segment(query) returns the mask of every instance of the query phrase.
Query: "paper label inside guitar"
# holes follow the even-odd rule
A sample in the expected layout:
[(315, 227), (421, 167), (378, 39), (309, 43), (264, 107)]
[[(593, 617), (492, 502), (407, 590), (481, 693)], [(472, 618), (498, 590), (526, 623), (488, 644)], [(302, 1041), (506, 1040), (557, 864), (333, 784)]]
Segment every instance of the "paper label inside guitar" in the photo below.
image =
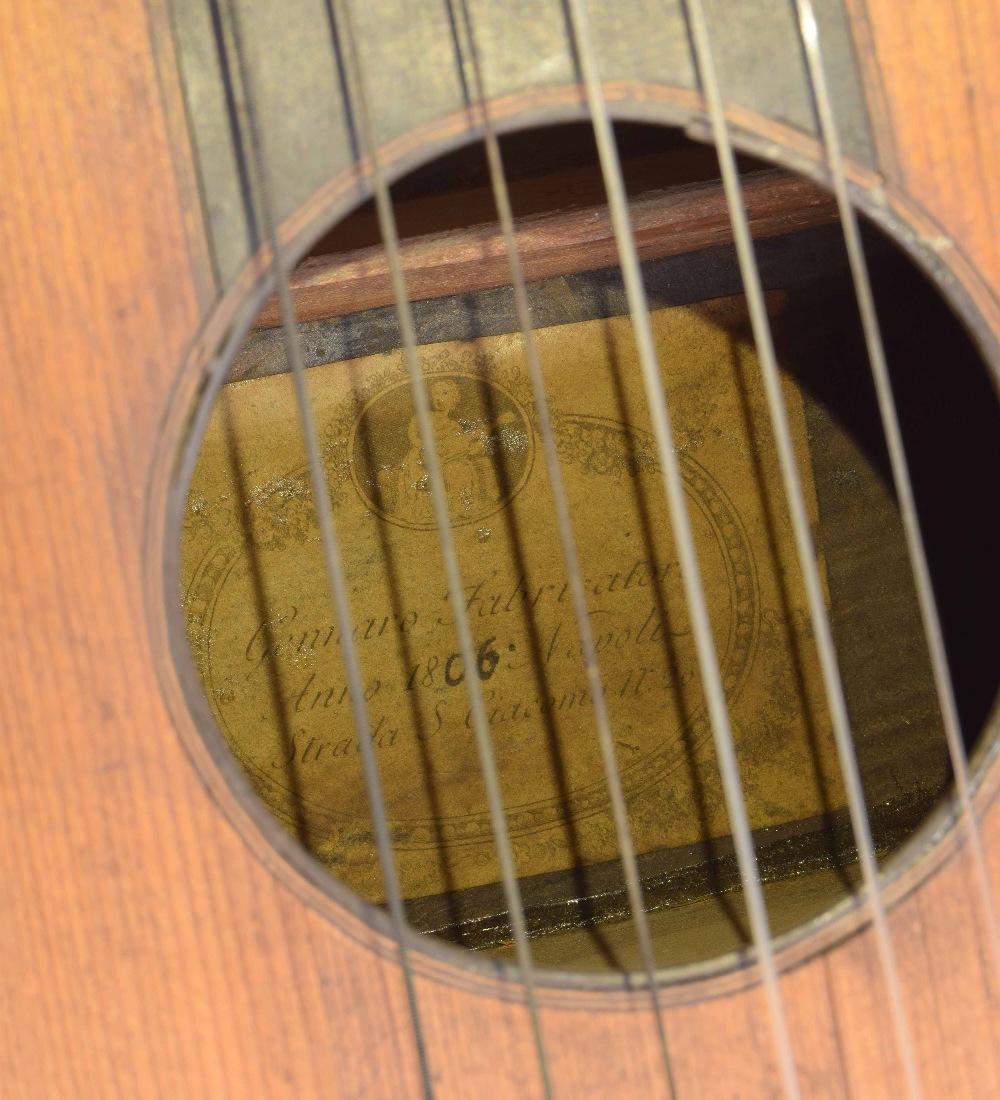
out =
[[(458, 651), (402, 352), (311, 368), (307, 373), (352, 600), (353, 625), (367, 686), (367, 703), (405, 896), (418, 897), (496, 881), (499, 875), (469, 714), (466, 678), (477, 676), (484, 691), (520, 874), (534, 874), (615, 858), (617, 846), (521, 337), (506, 335), (420, 348), (477, 655), (475, 668), (466, 668)], [(277, 816), (341, 879), (373, 901), (383, 897), (336, 624), (327, 586), (291, 378), (281, 375), (225, 386), (209, 425), (192, 485), (183, 546), (184, 597), (190, 638), (218, 724), (254, 785)], [(729, 832), (655, 447), (629, 319), (613, 318), (539, 330), (536, 334), (637, 852), (684, 845)], [(655, 311), (653, 324), (753, 826), (805, 819), (844, 805), (802, 587), (756, 360), (742, 298)], [(791, 384), (784, 387), (808, 502), (814, 508), (801, 399)], [(768, 306), (780, 326), (781, 297), (771, 296)]]

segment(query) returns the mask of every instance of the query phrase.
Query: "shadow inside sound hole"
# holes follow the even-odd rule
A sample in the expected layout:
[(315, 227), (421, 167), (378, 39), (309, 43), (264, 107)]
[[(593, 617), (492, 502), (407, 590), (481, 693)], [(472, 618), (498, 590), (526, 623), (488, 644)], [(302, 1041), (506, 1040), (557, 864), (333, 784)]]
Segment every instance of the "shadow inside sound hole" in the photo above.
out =
[[(996, 566), (1000, 524), (995, 493), (1000, 484), (1000, 408), (996, 386), (966, 330), (924, 274), (882, 233), (865, 223), (863, 231), (879, 319), (940, 618), (966, 746), (972, 752), (995, 703), (1000, 681), (1000, 571)], [(788, 328), (788, 349), (801, 385), (822, 409), (841, 424), (875, 468), (894, 501), (893, 482), (852, 283), (846, 273), (795, 290), (788, 314), (798, 322)], [(818, 325), (825, 335), (822, 343), (809, 334)]]
[[(543, 722), (546, 748), (556, 789), (556, 795), (568, 860), (568, 869), (581, 923), (588, 925), (595, 923), (596, 917), (588, 886), (577, 823), (573, 815), (572, 792), (565, 760), (552, 708), (538, 708)], [(529, 648), (528, 658), (538, 700), (548, 699), (550, 695), (550, 685), (545, 669), (545, 648), (536, 617), (526, 606), (524, 620)], [(524, 578), (524, 592), (534, 591), (536, 586), (531, 580), (523, 533), (512, 508), (503, 508), (495, 518), (503, 521), (511, 550), (515, 576)], [(494, 465), (501, 499), (510, 499), (513, 489), (506, 464), (500, 456)], [(497, 423), (499, 411), (492, 386), (483, 386), (483, 392), (491, 423)], [(596, 944), (609, 968), (616, 965), (616, 957), (597, 939)], [(548, 479), (548, 469), (541, 469), (537, 472)], [(539, 454), (535, 461), (544, 467), (544, 459)]]
[[(779, 650), (788, 653), (801, 715), (805, 725), (805, 739), (813, 772), (814, 788), (820, 800), (822, 825), (819, 829), (827, 860), (842, 883), (845, 893), (850, 892), (852, 885), (844, 869), (843, 853), (837, 849), (834, 831), (834, 809), (830, 798), (831, 782), (836, 783), (838, 778), (828, 774), (823, 762), (814, 706), (807, 688), (803, 652), (807, 632), (799, 628), (793, 615), (792, 601), (789, 591), (789, 575), (800, 569), (790, 546), (783, 556), (779, 550), (779, 522), (776, 513), (782, 506), (777, 499), (784, 494), (781, 486), (769, 482), (764, 473), (759, 448), (750, 451), (756, 490), (760, 501), (767, 541), (766, 561), (774, 566), (777, 578), (778, 614), (771, 627), (780, 634)], [(740, 354), (740, 343), (752, 345), (752, 333), (745, 328), (741, 333), (733, 333), (730, 340), (730, 357), (733, 376), (738, 382), (740, 414), (742, 418), (744, 438), (752, 440), (760, 433), (768, 431), (768, 426), (757, 421), (748, 398), (748, 382)]]
[[(711, 845), (712, 829), (708, 798), (702, 769), (699, 765), (689, 717), (694, 713), (690, 689), (681, 673), (677, 651), (669, 625), (670, 614), (661, 585), (652, 585), (652, 589), (657, 617), (662, 626), (663, 652), (669, 681), (676, 686), (676, 716), (683, 752), (683, 759), (694, 801), (694, 807), (704, 851), (704, 868), (710, 893), (716, 898), (724, 920), (732, 927), (740, 942), (747, 942), (748, 933), (743, 916), (732, 903), (721, 876), (719, 861), (712, 857)], [(662, 551), (662, 539), (657, 539), (647, 494), (639, 490), (637, 477), (637, 498), (640, 533), (645, 554), (650, 563), (657, 561)], [(616, 345), (608, 328), (604, 326), (605, 353), (611, 363), (618, 421), (626, 425), (630, 419), (622, 370)], [(627, 460), (631, 469), (638, 472), (639, 462), (631, 434), (626, 434)], [(696, 678), (691, 681), (696, 691), (700, 680)], [(604, 950), (612, 952), (613, 948), (607, 943)], [(654, 491), (660, 491), (659, 477)]]
[[(438, 856), (437, 869), (444, 887), (442, 898), (448, 920), (455, 926), (460, 922), (457, 885), (448, 855), (450, 851), (444, 829), (445, 817), (438, 791), (439, 786), (433, 757), (429, 745), (430, 732), (425, 721), (416, 692), (405, 692), (407, 705), (420, 766), (418, 778), (429, 810), (429, 818), (435, 838), (435, 846)], [(386, 519), (376, 514), (376, 527), (389, 596), (390, 612), (396, 622), (405, 622), (404, 579)], [(371, 434), (367, 429), (368, 422), (362, 418), (360, 428), (355, 435), (355, 444), (363, 452), (365, 469), (378, 470), (379, 464)], [(405, 671), (415, 666), (420, 655), (414, 648), (408, 633), (400, 631), (398, 635), (399, 668)], [(391, 828), (392, 822), (392, 807), (386, 803), (384, 809)], [(384, 869), (379, 869), (384, 883)]]
[[(284, 764), (284, 780), (289, 797), (290, 822), (297, 838), (304, 847), (309, 848), (312, 838), (303, 799), (300, 776), (296, 765), (296, 742), (289, 709), (289, 702), (282, 686), (280, 671), (274, 655), (279, 651), (278, 640), (274, 633), (273, 608), (269, 606), (265, 579), (261, 566), (260, 547), (254, 533), (250, 511), (251, 489), (247, 482), (247, 469), (239, 432), (228, 398), (228, 393), (224, 387), (218, 400), (232, 480), (236, 493), (233, 508), (247, 555), (255, 617), (260, 623), (268, 658), (262, 662), (267, 682), (267, 689), (278, 725), (280, 747)], [(255, 785), (263, 782), (256, 771), (248, 771), (248, 776)]]

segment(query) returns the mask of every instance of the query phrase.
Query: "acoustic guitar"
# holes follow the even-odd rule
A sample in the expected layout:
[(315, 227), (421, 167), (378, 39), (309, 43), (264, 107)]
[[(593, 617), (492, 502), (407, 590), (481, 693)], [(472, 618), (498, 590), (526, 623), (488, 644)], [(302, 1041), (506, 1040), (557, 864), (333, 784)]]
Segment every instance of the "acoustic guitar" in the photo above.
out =
[[(0, 518), (3, 724), (2, 1093), (11, 1097), (984, 1097), (1000, 1095), (1000, 767), (996, 760), (992, 419), (1000, 344), (1000, 5), (991, 0), (373, 0), (108, 0), (104, 4), (10, 0), (0, 12), (4, 379), (0, 408), (7, 486)], [(842, 501), (860, 591), (875, 600), (891, 553), (905, 562), (905, 611), (919, 645), (889, 617), (867, 628), (867, 654), (919, 649), (920, 711), (904, 678), (870, 689), (842, 646), (849, 606), (826, 535), (831, 500)], [(849, 326), (879, 442), (869, 472), (822, 449), (840, 437), (815, 392), (848, 417), (856, 398), (834, 353)], [(491, 678), (548, 665), (564, 628), (581, 687), (535, 698), (536, 727)], [(544, 583), (528, 587), (534, 565), (488, 591), (470, 570), (473, 557), (545, 544)], [(613, 649), (674, 637), (679, 671), (665, 695)], [(542, 716), (558, 753), (587, 737), (586, 767), (546, 803)], [(923, 433), (911, 434), (896, 335), (932, 375)], [(624, 557), (632, 485), (654, 504), (645, 551)], [(603, 598), (658, 592), (648, 613), (601, 632)], [(762, 469), (773, 482), (771, 543), (741, 492)], [(320, 633), (299, 627), (320, 602), (341, 681), (318, 681)], [(603, 386), (637, 408), (634, 431), (583, 407)], [(802, 702), (783, 706), (781, 635), (799, 652)], [(400, 667), (393, 695), (365, 662), (386, 631)], [(724, 413), (756, 423), (736, 459), (720, 457)], [(860, 476), (883, 504), (864, 535), (848, 500)], [(431, 607), (443, 650), (430, 657), (403, 644)], [(947, 471), (940, 522), (929, 522), (919, 472)], [(414, 604), (383, 605), (380, 586), (395, 559)], [(826, 262), (838, 268), (851, 322), (833, 322)], [(239, 427), (245, 462), (223, 475), (226, 425)], [(247, 536), (235, 557), (218, 551), (221, 513)], [(814, 371), (799, 387), (785, 358), (795, 344)], [(517, 640), (488, 625), (515, 608)], [(879, 736), (861, 732), (866, 705), (879, 706)], [(253, 554), (279, 570), (254, 587)], [(282, 451), (261, 490), (275, 431)], [(425, 797), (420, 772), (445, 774)], [(778, 732), (817, 727), (813, 743)], [(657, 715), (677, 697), (676, 727)], [(641, 696), (662, 710), (621, 709)]]

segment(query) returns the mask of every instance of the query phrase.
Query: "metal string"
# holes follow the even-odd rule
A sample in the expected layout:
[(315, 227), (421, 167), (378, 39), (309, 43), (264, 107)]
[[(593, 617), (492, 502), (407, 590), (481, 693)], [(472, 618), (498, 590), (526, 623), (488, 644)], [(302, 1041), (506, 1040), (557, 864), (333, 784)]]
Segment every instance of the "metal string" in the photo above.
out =
[(769, 924), (731, 730), (728, 710), (715, 647), (667, 404), (659, 370), (645, 290), (631, 227), (621, 167), (597, 65), (585, 0), (568, 0), (571, 29), (586, 89), (621, 266), (676, 544), (713, 734), (753, 940), (769, 1006), (780, 1073), (788, 1100), (799, 1098), (798, 1080), (771, 943)]
[(338, 22), (343, 31), (344, 59), (355, 97), (362, 146), (368, 162), (380, 231), (385, 249), (409, 375), (420, 440), (423, 462), (426, 468), (459, 648), (465, 670), (473, 727), (501, 871), (501, 876), (534, 1038), (544, 1095), (551, 1100), (552, 1092), (550, 1072), (537, 1006), (534, 969), (529, 945), (521, 894), (480, 682), (476, 674), (475, 646), (467, 615), (461, 573), (451, 527), (446, 489), (435, 444), (426, 382), (421, 371), (412, 316), (399, 249), (399, 241), (388, 184), (382, 168), (368, 109), (368, 96), (347, 0), (332, 0)]
[(561, 542), (587, 676), (632, 917), (649, 987), (669, 1095), (675, 1095), (672, 1067), (657, 987), (655, 959), (609, 714), (595, 646), (573, 528), (561, 470), (543, 374), (535, 341), (526, 286), (515, 235), (513, 214), (497, 135), (488, 107), (478, 49), (475, 42), (467, 0), (447, 0), (456, 30), (461, 29), (461, 38), (456, 32), (456, 46), (463, 71), (468, 71), (475, 94), (477, 115), (482, 127), (494, 199), (506, 249), (517, 316), (524, 341), (524, 349)]
[[(340, 552), (336, 526), (307, 387), (299, 330), (274, 214), (269, 169), (256, 112), (251, 75), (245, 53), (236, 0), (225, 0), (240, 78), (244, 91), (250, 153), (264, 234), (268, 242), (280, 306), (285, 347), (292, 374), (301, 430), (307, 455), (311, 487), (317, 515), (326, 572), (335, 607), (351, 705), (391, 921), (399, 955), (425, 1099), (433, 1100), (434, 1092), (408, 950), (405, 942), (406, 920), (365, 697), (365, 690), (353, 628), (349, 595)], [(237, 143), (242, 145), (242, 132), (233, 135)]]
[(979, 888), (983, 898), (996, 977), (1000, 980), (1000, 927), (978, 819), (974, 808), (968, 763), (940, 621), (916, 507), (914, 493), (894, 401), (885, 352), (856, 212), (849, 198), (840, 135), (820, 47), (819, 34), (812, 0), (794, 0), (822, 137), (843, 230), (888, 450), (939, 702), (961, 809), (964, 815)]
[(907, 1090), (912, 1100), (919, 1098), (921, 1091), (884, 905), (882, 901), (870, 825), (836, 653), (823, 593), (788, 421), (770, 327), (723, 104), (703, 0), (684, 0), (695, 56), (706, 101), (729, 210), (742, 279), (748, 303), (798, 554), (803, 572), (811, 618), (845, 786), (855, 841), (871, 908), (873, 926), (890, 1005), (893, 1028), (905, 1074)]

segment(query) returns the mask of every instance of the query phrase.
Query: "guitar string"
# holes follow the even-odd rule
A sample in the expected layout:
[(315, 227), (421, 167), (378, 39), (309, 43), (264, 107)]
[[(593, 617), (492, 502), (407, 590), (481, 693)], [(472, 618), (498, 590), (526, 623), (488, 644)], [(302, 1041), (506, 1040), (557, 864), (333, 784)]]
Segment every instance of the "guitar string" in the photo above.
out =
[(385, 250), (419, 432), (422, 459), (427, 475), (460, 653), (464, 667), (473, 728), (501, 873), (501, 877), (535, 1046), (543, 1093), (550, 1100), (552, 1096), (551, 1073), (538, 1010), (535, 977), (521, 893), (481, 686), (476, 673), (475, 646), (465, 604), (462, 577), (451, 526), (447, 494), (434, 437), (427, 386), (419, 362), (414, 324), (403, 270), (395, 217), (371, 122), (364, 71), (359, 58), (348, 0), (331, 0), (341, 32), (348, 85), (354, 88), (359, 133), (372, 185), (379, 228)]
[(771, 942), (770, 929), (734, 744), (727, 705), (692, 532), (665, 393), (661, 378), (644, 285), (631, 226), (622, 172), (608, 109), (604, 98), (585, 0), (568, 0), (569, 27), (582, 73), (598, 151), (647, 398), (694, 637), (753, 940), (770, 1011), (779, 1070), (786, 1096), (791, 1100), (799, 1098), (798, 1079)]
[(945, 645), (901, 431), (857, 215), (849, 197), (840, 134), (821, 49), (819, 31), (812, 0), (794, 0), (824, 148), (839, 212), (884, 430), (940, 707), (961, 810), (964, 815), (978, 886), (983, 899), (995, 975), (1000, 986), (1000, 926), (978, 818), (973, 804), (968, 762)]
[(921, 1090), (885, 908), (882, 899), (870, 825), (831, 628), (823, 593), (781, 387), (781, 382), (757, 264), (726, 119), (703, 0), (684, 0), (694, 55), (706, 103), (731, 220), (739, 264), (765, 388), (773, 432), (801, 568), (848, 801), (850, 817), (870, 907), (880, 961), (890, 1006), (893, 1029), (911, 1100), (919, 1100)]
[[(433, 1100), (434, 1090), (406, 936), (406, 919), (366, 700), (358, 650), (352, 626), (350, 599), (339, 547), (339, 539), (307, 386), (299, 329), (274, 214), (269, 167), (258, 120), (253, 81), (247, 58), (236, 0), (225, 0), (233, 48), (243, 89), (250, 156), (256, 181), (255, 190), (264, 234), (271, 253), (271, 263), (279, 301), (285, 348), (293, 379), (299, 422), (307, 455), (311, 489), (317, 517), (327, 580), (332, 595), (346, 674), (349, 698), (359, 747), (366, 790), (373, 821), (376, 846), (401, 967), (424, 1097)], [(234, 143), (243, 144), (243, 131), (235, 125)], [(225, 42), (219, 42), (220, 56), (225, 65)]]
[(447, 0), (458, 56), (466, 87), (473, 87), (477, 120), (481, 124), (495, 206), (506, 249), (514, 299), (538, 421), (538, 430), (544, 454), (590, 694), (631, 914), (646, 976), (669, 1095), (676, 1096), (671, 1062), (656, 978), (656, 964), (631, 830), (601, 673), (599, 666), (567, 496), (560, 465), (543, 372), (535, 340), (525, 279), (515, 233), (514, 220), (498, 137), (488, 105), (482, 69), (467, 0)]

